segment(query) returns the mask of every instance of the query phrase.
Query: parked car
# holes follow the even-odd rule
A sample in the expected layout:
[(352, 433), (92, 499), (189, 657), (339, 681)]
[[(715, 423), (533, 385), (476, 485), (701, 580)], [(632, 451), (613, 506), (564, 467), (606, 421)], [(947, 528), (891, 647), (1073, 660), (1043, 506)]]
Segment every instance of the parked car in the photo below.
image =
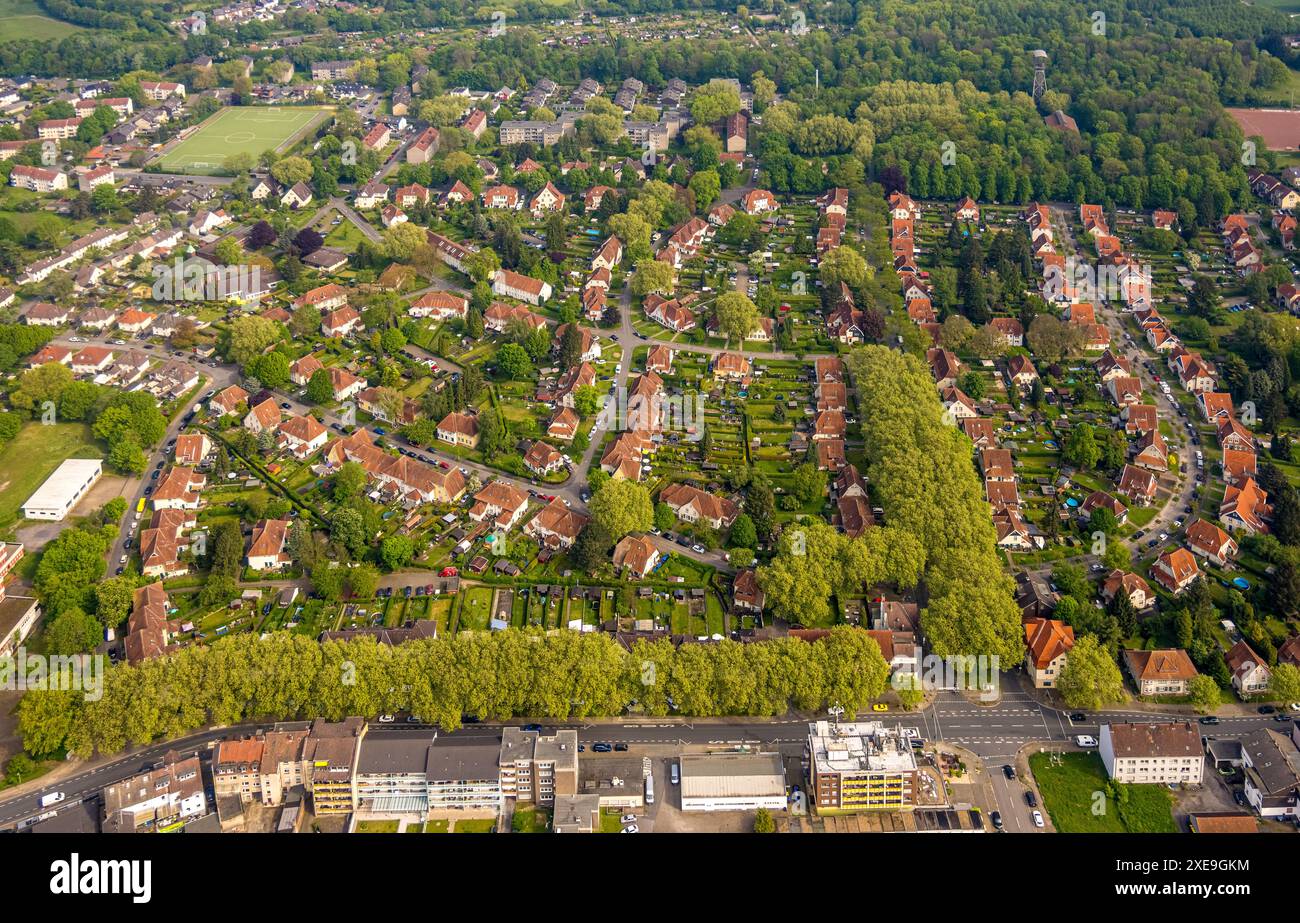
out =
[(635, 823), (638, 819), (636, 815), (632, 814), (626, 814), (621, 816), (620, 820), (622, 824), (631, 824)]
[(1037, 808), (1037, 801), (1035, 793), (1031, 790), (1025, 791), (1025, 798), (1026, 804), (1032, 808)]
[(1262, 715), (1268, 715), (1273, 714), (1276, 710), (1274, 706), (1268, 705), (1262, 705), (1258, 707), (1257, 712)]
[(1003, 827), (1003, 821), (1000, 812), (995, 810), (991, 812), (990, 819), (994, 827), (1000, 831)]
[(1095, 748), (1098, 746), (1098, 742), (1096, 738), (1089, 735), (1078, 735), (1075, 739), (1076, 744), (1083, 748)]
[(612, 746), (608, 743), (601, 742), (600, 743), (593, 744), (592, 748), (593, 752), (606, 753), (612, 751)]
[(1221, 722), (1217, 716), (1211, 715), (1208, 716), (1204, 716), (1199, 719), (1199, 723), (1203, 725), (1217, 725)]
[(620, 832), (626, 834), (635, 834), (639, 832), (639, 827), (635, 824), (624, 826)]
[(1034, 810), (1032, 813), (1032, 817), (1035, 827), (1039, 828), (1043, 828), (1045, 825), (1043, 817), (1040, 811)]
[(1082, 712), (1074, 712), (1069, 715), (1069, 720), (1076, 722), (1082, 722), (1087, 720), (1087, 716)]
[(390, 723), (394, 723), (396, 719), (394, 715), (388, 714), (384, 714), (379, 716), (378, 721), (384, 724)]

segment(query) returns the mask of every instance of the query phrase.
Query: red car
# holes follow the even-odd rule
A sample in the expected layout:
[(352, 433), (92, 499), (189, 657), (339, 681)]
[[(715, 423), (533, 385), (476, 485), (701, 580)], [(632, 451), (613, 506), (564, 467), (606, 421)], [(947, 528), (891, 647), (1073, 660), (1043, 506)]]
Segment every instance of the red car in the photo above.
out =
[(447, 577), (458, 576), (458, 568), (449, 566), (444, 568), (440, 573), (440, 577)]
[(449, 469), (449, 464), (444, 461), (438, 461), (439, 467), (443, 469)]

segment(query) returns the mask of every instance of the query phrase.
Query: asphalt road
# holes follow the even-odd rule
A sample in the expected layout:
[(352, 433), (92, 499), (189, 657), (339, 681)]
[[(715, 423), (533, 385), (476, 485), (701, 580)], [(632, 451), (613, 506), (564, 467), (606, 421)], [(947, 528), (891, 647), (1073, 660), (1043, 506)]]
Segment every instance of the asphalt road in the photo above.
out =
[[(1009, 830), (1029, 832), (1035, 829), (1023, 797), (1027, 785), (1002, 778), (1001, 764), (1013, 763), (1020, 749), (1035, 743), (1062, 745), (1074, 750), (1073, 737), (1082, 734), (1097, 737), (1100, 723), (1168, 721), (1172, 716), (1144, 711), (1109, 710), (1088, 715), (1084, 722), (1072, 722), (1066, 713), (1039, 704), (1023, 692), (1009, 692), (995, 706), (974, 705), (955, 692), (940, 693), (929, 708), (915, 712), (868, 712), (859, 720), (881, 720), (889, 725), (913, 730), (928, 741), (956, 744), (975, 753), (985, 763), (986, 785)], [(563, 721), (535, 719), (548, 734), (559, 728), (575, 729), (580, 743), (589, 749), (594, 743), (627, 744), (632, 755), (644, 754), (646, 748), (698, 746), (735, 747), (743, 745), (794, 754), (802, 752), (810, 722), (820, 715), (790, 715), (774, 718), (741, 718), (686, 720), (654, 717)], [(40, 813), (39, 796), (47, 791), (64, 791), (67, 806), (98, 794), (104, 787), (145, 770), (169, 751), (205, 753), (209, 741), (253, 733), (270, 725), (265, 723), (208, 730), (174, 741), (158, 744), (91, 766), (73, 776), (31, 793), (0, 798), (0, 829)], [(453, 732), (438, 732), (438, 740), (445, 745), (480, 743), (499, 736), (501, 722), (470, 723)], [(1220, 726), (1202, 728), (1210, 736), (1236, 736), (1272, 721), (1268, 716), (1248, 715), (1222, 716)], [(400, 716), (392, 723), (371, 723), (371, 735), (429, 725), (410, 724)], [(1003, 688), (1014, 688), (1014, 678), (1003, 676)], [(531, 721), (521, 717), (505, 724), (522, 725)]]

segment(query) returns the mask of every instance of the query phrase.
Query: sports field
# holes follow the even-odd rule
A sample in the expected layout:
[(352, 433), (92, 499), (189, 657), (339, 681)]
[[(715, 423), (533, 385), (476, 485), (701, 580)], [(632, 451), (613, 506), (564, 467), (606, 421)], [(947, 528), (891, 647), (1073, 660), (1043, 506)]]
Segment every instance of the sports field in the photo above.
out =
[(219, 174), (226, 159), (234, 154), (247, 153), (255, 159), (268, 149), (279, 149), (288, 144), (316, 122), (327, 116), (327, 110), (308, 107), (243, 106), (223, 108), (206, 120), (188, 137), (167, 151), (157, 162), (167, 172), (203, 174)]

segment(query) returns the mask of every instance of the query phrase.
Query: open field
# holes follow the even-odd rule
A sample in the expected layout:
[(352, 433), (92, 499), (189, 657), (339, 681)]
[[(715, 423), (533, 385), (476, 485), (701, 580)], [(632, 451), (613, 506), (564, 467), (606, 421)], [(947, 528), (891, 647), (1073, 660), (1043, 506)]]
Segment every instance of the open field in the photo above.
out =
[(101, 458), (103, 454), (96, 445), (88, 427), (81, 423), (52, 424), (47, 426), (34, 422), (26, 425), (14, 440), (0, 450), (0, 534), (16, 524), (21, 517), (20, 506), (54, 470), (66, 458)]
[(219, 174), (225, 160), (232, 155), (245, 153), (257, 159), (265, 150), (285, 148), (326, 115), (326, 110), (306, 107), (257, 107), (224, 107), (200, 125), (195, 132), (162, 155), (157, 162), (165, 171), (202, 174)]
[(29, 40), (33, 41), (58, 40), (82, 30), (82, 27), (46, 16), (40, 6), (33, 0), (0, 0), (0, 41), (17, 40)]
[(1101, 758), (1096, 752), (1060, 754), (1060, 765), (1052, 765), (1049, 753), (1035, 753), (1030, 758), (1030, 766), (1054, 826), (1062, 833), (1115, 832), (1142, 833), (1177, 833), (1172, 814), (1172, 796), (1164, 785), (1121, 785), (1113, 789), (1108, 781)]

